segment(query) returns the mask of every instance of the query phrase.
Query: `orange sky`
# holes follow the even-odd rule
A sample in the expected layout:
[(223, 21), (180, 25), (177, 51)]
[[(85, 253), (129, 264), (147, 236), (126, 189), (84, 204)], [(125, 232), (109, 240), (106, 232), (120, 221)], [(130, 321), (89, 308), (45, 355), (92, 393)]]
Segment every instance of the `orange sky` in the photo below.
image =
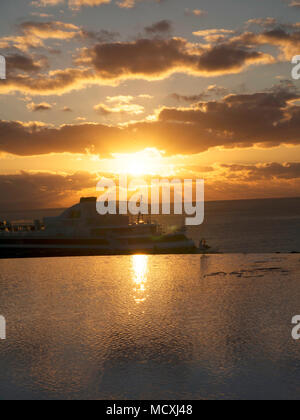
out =
[(297, 9), (292, 2), (277, 0), (253, 1), (250, 6), (241, 4), (237, 12), (234, 0), (204, 0), (201, 8), (196, 0), (168, 0), (161, 2), (146, 0), (116, 2), (112, 0), (94, 2), (67, 0), (25, 2), (18, 0), (12, 5), (4, 0), (0, 20), (0, 52), (7, 60), (7, 81), (0, 80), (0, 206), (5, 209), (65, 206), (71, 204), (82, 195), (95, 195), (98, 177), (127, 173), (133, 176), (194, 178), (204, 178), (206, 182), (206, 196), (209, 200), (299, 196), (300, 176), (300, 99), (299, 82), (291, 79), (292, 57), (300, 53), (300, 26)]

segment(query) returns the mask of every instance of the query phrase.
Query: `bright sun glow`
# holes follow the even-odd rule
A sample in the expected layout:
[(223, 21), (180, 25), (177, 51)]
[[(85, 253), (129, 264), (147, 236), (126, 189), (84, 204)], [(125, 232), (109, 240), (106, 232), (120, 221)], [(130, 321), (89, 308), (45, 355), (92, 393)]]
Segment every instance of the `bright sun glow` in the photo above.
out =
[(122, 174), (126, 174), (134, 176), (149, 175), (154, 175), (161, 174), (168, 169), (163, 161), (163, 152), (159, 151), (156, 149), (145, 149), (143, 151), (131, 154), (114, 154), (115, 162), (114, 162), (116, 167), (115, 171)]

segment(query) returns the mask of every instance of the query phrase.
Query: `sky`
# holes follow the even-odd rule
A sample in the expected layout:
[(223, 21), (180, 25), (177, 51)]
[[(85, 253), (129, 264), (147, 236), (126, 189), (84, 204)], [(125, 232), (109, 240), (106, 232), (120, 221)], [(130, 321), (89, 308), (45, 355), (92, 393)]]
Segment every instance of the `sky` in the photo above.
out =
[(292, 58), (300, 53), (300, 2), (293, 0), (74, 0), (2, 0), (0, 16), (0, 53), (7, 59), (7, 80), (0, 80), (0, 206), (3, 210), (46, 208), (71, 205), (84, 195), (96, 195), (96, 182), (103, 176), (115, 178), (120, 174), (150, 178), (157, 177), (205, 179), (207, 200), (243, 199), (300, 196), (300, 81), (292, 79)]

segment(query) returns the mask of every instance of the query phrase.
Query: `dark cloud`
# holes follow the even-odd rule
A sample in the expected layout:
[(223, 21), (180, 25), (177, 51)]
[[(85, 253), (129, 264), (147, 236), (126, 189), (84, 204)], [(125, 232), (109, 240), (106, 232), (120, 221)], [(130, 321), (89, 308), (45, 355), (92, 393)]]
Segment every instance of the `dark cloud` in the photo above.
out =
[(253, 182), (251, 181), (272, 180), (287, 180), (300, 179), (300, 162), (286, 163), (282, 164), (274, 162), (272, 163), (267, 163), (255, 165), (226, 165), (224, 164), (220, 166), (226, 169), (226, 176), (232, 180), (233, 173), (240, 181)]
[(283, 55), (279, 58), (290, 61), (293, 56), (299, 54), (300, 44), (300, 29), (299, 24), (295, 24), (283, 25), (276, 24), (273, 28), (267, 29), (260, 33), (246, 32), (234, 38), (234, 42), (247, 46), (251, 45), (254, 46), (265, 45), (269, 45), (277, 47)]
[(300, 107), (293, 105), (293, 101), (300, 98), (299, 94), (290, 90), (277, 88), (272, 91), (259, 93), (230, 95), (219, 101), (200, 102), (197, 107), (187, 109), (167, 108), (162, 109), (159, 116), (160, 122), (175, 122), (183, 124), (192, 124), (195, 129), (203, 132), (199, 139), (199, 144), (207, 143), (203, 134), (207, 131), (215, 134), (214, 146), (221, 145), (229, 147), (234, 146), (242, 147), (260, 144), (266, 147), (271, 147), (284, 143), (297, 145), (300, 144), (299, 138), (300, 124)]
[(192, 95), (184, 95), (175, 93), (170, 95), (171, 98), (179, 102), (185, 102), (189, 103), (203, 101), (207, 99), (207, 93), (205, 92), (203, 92), (198, 94)]
[[(24, 210), (68, 207), (78, 202), (81, 196), (91, 195), (97, 196), (96, 188), (97, 182), (101, 177), (114, 177), (108, 174), (92, 174), (85, 172), (79, 172), (71, 174), (56, 174), (45, 172), (33, 173), (24, 171), (18, 174), (10, 175), (0, 174), (0, 205), (2, 215), (11, 210), (18, 211), (24, 218)], [(283, 164), (275, 163), (252, 165), (224, 165), (214, 168), (190, 167), (187, 176), (192, 177), (201, 173), (206, 179), (206, 200), (278, 197), (290, 197), (297, 196), (300, 186), (300, 163), (289, 163)], [(144, 177), (146, 181), (151, 182), (151, 178)], [(266, 180), (268, 184), (266, 189)]]
[(54, 152), (62, 153), (64, 152), (85, 153), (86, 149), (95, 150), (99, 153), (106, 155), (113, 150), (123, 149), (125, 151), (127, 148), (124, 142), (127, 136), (129, 140), (129, 131), (125, 131), (118, 128), (97, 124), (90, 124), (68, 125), (58, 128), (43, 126), (36, 123), (24, 124), (20, 122), (4, 121), (0, 121), (0, 150), (15, 154), (22, 155), (46, 154)]
[(34, 124), (26, 125), (19, 122), (0, 121), (0, 151), (22, 155), (45, 154), (53, 152), (72, 152), (85, 153), (86, 148), (102, 155), (108, 155), (115, 152), (134, 152), (142, 149), (146, 146), (165, 150), (170, 154), (178, 153), (185, 154), (200, 153), (218, 145), (230, 148), (239, 147), (248, 147), (258, 144), (264, 147), (273, 147), (281, 144), (300, 145), (300, 108), (289, 102), (299, 97), (295, 94), (285, 91), (279, 92), (275, 91), (244, 95), (230, 95), (220, 101), (200, 102), (197, 107), (187, 108), (163, 108), (159, 114), (159, 121), (153, 122), (141, 122), (132, 124), (127, 127), (115, 127), (97, 124), (66, 125), (59, 128), (45, 127)]
[[(244, 68), (245, 63), (258, 62), (264, 57), (263, 53), (256, 51), (254, 51), (247, 47), (243, 47), (230, 43), (224, 43), (213, 47), (204, 52), (201, 56), (198, 63), (199, 69), (205, 69), (205, 71), (213, 73), (223, 72), (225, 73), (231, 70), (236, 69), (236, 70)], [(273, 61), (269, 57), (269, 62)]]
[(159, 78), (175, 72), (183, 72), (201, 75), (216, 75), (240, 72), (244, 68), (249, 65), (270, 62), (272, 61), (271, 57), (267, 55), (236, 44), (223, 44), (204, 48), (199, 45), (193, 46), (183, 39), (174, 38), (172, 39), (139, 39), (133, 42), (97, 44), (91, 49), (85, 50), (82, 58), (85, 62), (90, 61), (100, 77), (104, 79), (109, 79), (132, 78), (136, 77), (145, 78)]
[(8, 75), (17, 71), (22, 71), (28, 73), (33, 73), (38, 72), (44, 69), (48, 66), (48, 60), (44, 57), (38, 60), (37, 60), (30, 56), (24, 54), (16, 53), (14, 54), (6, 55), (6, 59), (7, 65)]
[(170, 97), (179, 102), (182, 101), (182, 102), (193, 103), (206, 100), (213, 96), (224, 96), (229, 93), (227, 89), (220, 86), (215, 85), (211, 85), (201, 93), (192, 95), (186, 95), (174, 93)]
[(85, 67), (69, 68), (62, 70), (51, 71), (51, 73), (34, 76), (27, 74), (25, 76), (13, 75), (0, 85), (0, 93), (8, 93), (12, 91), (20, 91), (32, 94), (48, 95), (65, 93), (77, 89), (81, 89), (89, 84), (110, 84), (114, 85), (125, 79), (136, 79), (155, 80), (165, 78), (174, 73), (183, 73), (206, 77), (237, 73), (251, 65), (272, 62), (272, 58), (268, 55), (234, 44), (223, 44), (204, 48), (199, 45), (192, 45), (185, 40), (177, 38), (169, 39), (153, 39), (139, 39), (132, 42), (100, 43), (91, 48), (85, 48), (76, 62)]
[(84, 40), (89, 40), (99, 42), (111, 42), (115, 40), (116, 40), (116, 38), (120, 37), (120, 33), (106, 30), (94, 31), (82, 29), (78, 35), (78, 38), (82, 38)]
[(173, 25), (171, 21), (167, 20), (162, 20), (160, 21), (155, 23), (149, 26), (145, 27), (145, 32), (149, 35), (165, 34), (169, 34), (172, 30), (173, 29)]
[(188, 108), (162, 108), (158, 114), (158, 121), (133, 123), (125, 127), (116, 127), (98, 124), (65, 125), (59, 128), (47, 127), (34, 124), (23, 124), (19, 122), (0, 121), (0, 151), (22, 155), (44, 154), (54, 152), (74, 152), (83, 153), (88, 149), (103, 155), (118, 152), (134, 152), (149, 147), (155, 147), (160, 150), (165, 150), (170, 154), (178, 153), (183, 154), (199, 153), (217, 146), (222, 146), (230, 148), (258, 145), (268, 148), (283, 144), (300, 145), (300, 107), (293, 102), (300, 99), (298, 92), (282, 85), (268, 91), (249, 94), (231, 94), (219, 100), (200, 102)]
[(35, 104), (37, 103), (31, 103), (27, 104), (27, 109), (28, 109), (33, 112), (35, 112), (50, 111), (52, 109), (52, 105), (49, 104), (44, 102), (45, 103), (41, 103)]
[(62, 70), (56, 70), (51, 72), (51, 74), (39, 74), (35, 76), (28, 74), (21, 75), (17, 74), (11, 74), (10, 77), (0, 83), (0, 93), (7, 93), (17, 91), (24, 93), (28, 93), (32, 95), (58, 95), (77, 89), (81, 89), (89, 83), (96, 83), (97, 79), (95, 75), (91, 70), (74, 68), (69, 68)]
[(199, 43), (194, 45), (181, 38), (163, 39), (139, 39), (132, 42), (118, 42), (98, 43), (91, 48), (84, 48), (76, 62), (84, 67), (69, 68), (36, 75), (27, 74), (23, 75), (14, 74), (0, 84), (0, 94), (15, 91), (20, 91), (24, 93), (45, 95), (62, 94), (77, 89), (81, 89), (90, 84), (115, 85), (125, 79), (139, 79), (152, 80), (163, 79), (174, 73), (184, 73), (207, 77), (238, 73), (251, 65), (258, 64), (265, 64), (273, 61), (271, 56), (234, 43), (226, 43), (202, 47)]
[(12, 49), (16, 49), (25, 52), (29, 50), (44, 49), (48, 50), (51, 53), (58, 53), (61, 51), (56, 49), (52, 46), (46, 47), (46, 42), (50, 40), (57, 40), (66, 41), (75, 40), (80, 41), (107, 42), (111, 42), (119, 36), (119, 33), (106, 30), (91, 31), (71, 23), (52, 20), (47, 22), (27, 21), (17, 26), (18, 36), (6, 36), (0, 38), (0, 44), (1, 48)]
[[(112, 41), (117, 34), (107, 31), (93, 32), (84, 30), (74, 25), (61, 22), (24, 22), (22, 26), (23, 35), (17, 38), (11, 37), (10, 42), (14, 43), (16, 48), (25, 49), (30, 46), (43, 47), (45, 39), (60, 39), (66, 41), (74, 39), (87, 39), (96, 42), (95, 46), (83, 48), (75, 61), (76, 67), (35, 74), (26, 73), (25, 77), (15, 74), (0, 85), (0, 93), (8, 93), (12, 91), (20, 91), (32, 94), (48, 95), (65, 93), (77, 89), (81, 89), (90, 84), (115, 85), (126, 79), (135, 79), (154, 80), (163, 79), (175, 73), (182, 73), (205, 77), (239, 73), (252, 65), (261, 65), (275, 62), (274, 58), (270, 55), (254, 49), (253, 44), (260, 44), (251, 33), (222, 42), (213, 42), (206, 44), (197, 43), (193, 44), (182, 38), (173, 38), (165, 39), (161, 37), (141, 38), (131, 42), (116, 42)], [(151, 34), (166, 34), (171, 26), (170, 21), (161, 21), (145, 29)], [(31, 72), (42, 64), (23, 60), (23, 65), (20, 56), (14, 59), (16, 65), (29, 68), (31, 63)]]
[(86, 188), (96, 189), (97, 177), (89, 173), (81, 172), (68, 175), (63, 175), (43, 172), (39, 173), (35, 173), (21, 172), (22, 173), (11, 175), (0, 175), (0, 203), (1, 211), (14, 210), (19, 209), (21, 210), (43, 208), (54, 208), (67, 206), (75, 203)]
[[(74, 24), (58, 21), (39, 22), (29, 21), (19, 24), (19, 35), (0, 38), (0, 47), (5, 50), (18, 49), (23, 55), (10, 55), (11, 68), (25, 72), (27, 77), (21, 77), (13, 72), (13, 76), (0, 85), (0, 94), (16, 91), (43, 95), (60, 94), (83, 88), (90, 84), (115, 85), (126, 79), (137, 79), (152, 80), (163, 79), (175, 73), (182, 73), (205, 77), (239, 73), (253, 65), (271, 64), (279, 60), (289, 60), (300, 52), (300, 23), (288, 24), (281, 24), (272, 18), (252, 19), (247, 22), (247, 30), (241, 33), (227, 29), (211, 29), (194, 32), (202, 41), (193, 43), (181, 38), (168, 38), (173, 24), (168, 20), (162, 20), (145, 28), (146, 37), (137, 39), (131, 42), (116, 42), (119, 33), (105, 30), (95, 31), (87, 30)], [(70, 41), (75, 40), (91, 41), (94, 45), (82, 48), (74, 64), (82, 66), (41, 73), (48, 64), (25, 55), (31, 47), (36, 51), (40, 48), (44, 48), (50, 53), (54, 46), (44, 44), (50, 40)], [(275, 58), (261, 50), (265, 45), (275, 46), (280, 52), (279, 57)], [(260, 32), (248, 31), (249, 25), (257, 24), (264, 29)]]

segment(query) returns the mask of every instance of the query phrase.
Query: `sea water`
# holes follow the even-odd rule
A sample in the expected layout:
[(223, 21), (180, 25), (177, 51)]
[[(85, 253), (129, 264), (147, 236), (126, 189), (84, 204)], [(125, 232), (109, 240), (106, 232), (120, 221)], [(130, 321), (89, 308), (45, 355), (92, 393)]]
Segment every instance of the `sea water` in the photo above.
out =
[(300, 342), (292, 339), (292, 318), (300, 313), (300, 255), (281, 255), (263, 254), (251, 255), (231, 254), (233, 255), (154, 256), (88, 257), (52, 259), (0, 260), (0, 314), (6, 318), (6, 340), (0, 340), (0, 399), (75, 399), (232, 399), (243, 398), (298, 399), (300, 390)]

